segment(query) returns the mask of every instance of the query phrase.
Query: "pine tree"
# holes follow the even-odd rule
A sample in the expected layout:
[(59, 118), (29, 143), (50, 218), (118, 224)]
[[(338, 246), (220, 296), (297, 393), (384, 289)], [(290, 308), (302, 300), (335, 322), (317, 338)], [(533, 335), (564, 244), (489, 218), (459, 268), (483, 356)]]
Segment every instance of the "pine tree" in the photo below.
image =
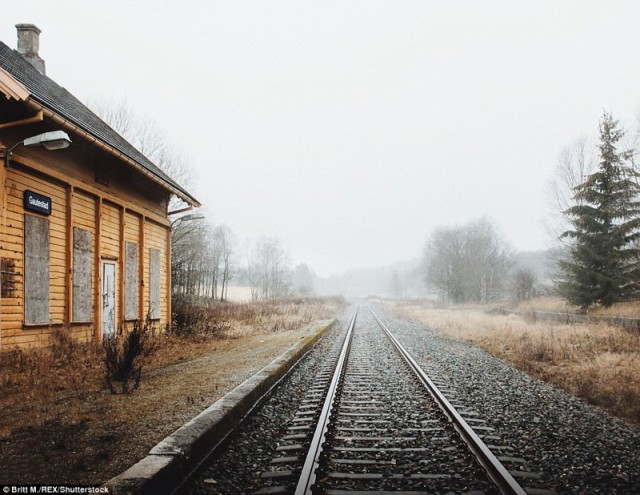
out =
[(560, 292), (572, 303), (584, 309), (594, 304), (600, 304), (607, 307), (617, 302), (631, 299), (638, 295), (640, 278), (638, 242), (640, 238), (640, 187), (638, 183), (639, 174), (630, 165), (631, 151), (619, 151), (617, 147), (624, 133), (610, 114), (605, 112), (600, 122), (599, 165), (596, 171), (575, 189), (574, 201), (575, 205), (567, 210), (566, 214), (570, 216), (574, 229), (566, 232), (562, 236), (574, 239), (569, 254), (569, 259), (559, 264), (565, 278), (559, 284)]

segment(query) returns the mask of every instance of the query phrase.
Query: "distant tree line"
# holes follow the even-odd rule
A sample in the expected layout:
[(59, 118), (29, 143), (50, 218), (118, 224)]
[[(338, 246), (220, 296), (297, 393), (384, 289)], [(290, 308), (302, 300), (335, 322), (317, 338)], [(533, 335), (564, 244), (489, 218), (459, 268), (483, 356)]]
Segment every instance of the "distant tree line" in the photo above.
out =
[(205, 298), (227, 302), (229, 284), (231, 280), (249, 287), (252, 301), (280, 299), (292, 295), (308, 295), (314, 292), (314, 281), (316, 277), (306, 264), (301, 264), (292, 270), (290, 257), (278, 237), (259, 237), (249, 250), (246, 265), (240, 265), (238, 258), (237, 241), (232, 231), (224, 225), (213, 226), (202, 217), (188, 215), (175, 220), (172, 227), (172, 294), (177, 297), (198, 298)]
[(235, 266), (234, 249), (236, 244), (235, 236), (229, 228), (223, 225), (215, 226), (205, 221), (202, 217), (187, 215), (174, 220), (171, 231), (171, 243), (172, 255), (171, 260), (172, 288), (172, 295), (179, 297), (204, 297), (224, 301), (228, 299), (228, 285), (234, 274), (233, 270)]
[[(246, 266), (241, 266), (238, 258), (236, 237), (230, 228), (224, 225), (215, 225), (199, 213), (184, 213), (175, 215), (171, 225), (171, 269), (172, 283), (171, 292), (173, 297), (193, 299), (228, 300), (228, 288), (232, 280), (249, 285), (253, 301), (283, 297), (292, 293), (303, 295), (313, 293), (315, 274), (303, 263), (292, 270), (290, 257), (277, 237), (260, 237), (249, 251)], [(89, 104), (103, 119), (141, 152), (184, 186), (189, 188), (193, 181), (190, 161), (181, 151), (177, 149), (153, 121), (135, 114), (126, 102), (98, 101)], [(172, 198), (168, 211), (180, 210), (182, 206), (176, 198)]]

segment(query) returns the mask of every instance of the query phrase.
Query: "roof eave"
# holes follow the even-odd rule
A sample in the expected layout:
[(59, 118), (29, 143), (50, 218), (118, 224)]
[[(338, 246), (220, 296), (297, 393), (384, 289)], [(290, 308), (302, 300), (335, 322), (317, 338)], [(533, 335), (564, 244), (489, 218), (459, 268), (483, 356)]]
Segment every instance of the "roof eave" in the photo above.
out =
[(143, 166), (134, 159), (85, 129), (81, 126), (67, 118), (60, 115), (41, 101), (26, 88), (23, 84), (18, 81), (8, 72), (0, 67), (0, 93), (3, 93), (7, 99), (14, 99), (18, 101), (24, 101), (35, 109), (42, 112), (48, 117), (57, 122), (68, 130), (81, 135), (86, 139), (100, 147), (136, 169), (156, 183), (173, 194), (192, 207), (200, 207), (201, 203), (187, 192), (179, 188), (175, 187)]
[(195, 198), (186, 192), (176, 188), (141, 165), (135, 160), (129, 156), (83, 128), (71, 120), (60, 115), (48, 107), (32, 94), (24, 101), (35, 109), (43, 111), (46, 116), (69, 130), (84, 137), (84, 138), (125, 162), (179, 198), (186, 203), (194, 207), (200, 207), (201, 203)]
[(21, 101), (25, 101), (30, 95), (29, 90), (0, 66), (0, 91), (5, 94), (7, 99), (12, 98)]

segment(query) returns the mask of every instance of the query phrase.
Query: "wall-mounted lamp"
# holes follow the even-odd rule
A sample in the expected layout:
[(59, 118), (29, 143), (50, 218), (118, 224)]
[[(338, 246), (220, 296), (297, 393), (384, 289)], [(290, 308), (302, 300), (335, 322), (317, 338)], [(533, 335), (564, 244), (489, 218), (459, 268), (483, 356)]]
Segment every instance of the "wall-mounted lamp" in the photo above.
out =
[(14, 149), (21, 144), (27, 147), (42, 145), (48, 150), (54, 150), (67, 148), (71, 144), (71, 140), (66, 132), (59, 130), (41, 134), (27, 138), (15, 144), (6, 151), (5, 156), (5, 166), (9, 167), (9, 159)]

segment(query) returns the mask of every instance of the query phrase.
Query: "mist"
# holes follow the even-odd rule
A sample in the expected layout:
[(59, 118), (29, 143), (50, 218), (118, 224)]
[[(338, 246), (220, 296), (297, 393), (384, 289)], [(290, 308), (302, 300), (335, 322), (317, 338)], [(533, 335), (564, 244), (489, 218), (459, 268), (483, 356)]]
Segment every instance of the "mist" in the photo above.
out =
[(550, 243), (541, 221), (547, 205), (546, 188), (561, 149), (583, 134), (594, 134), (603, 107), (632, 128), (637, 113), (640, 57), (635, 36), (640, 7), (637, 2), (421, 2), (275, 2), (190, 1), (179, 4), (117, 1), (80, 8), (72, 1), (26, 0), (15, 5), (0, 25), (1, 38), (12, 45), (15, 22), (33, 22), (42, 29), (41, 50), (49, 75), (84, 101), (103, 98), (125, 101), (137, 113), (151, 119), (186, 157), (194, 176), (191, 191), (204, 205), (202, 212), (215, 225), (228, 225), (237, 240), (238, 259), (245, 265), (248, 252), (260, 237), (280, 239), (293, 268), (303, 262), (318, 276), (320, 292), (340, 285), (347, 294), (390, 293), (394, 269), (409, 280), (401, 290), (408, 295), (419, 291), (415, 271), (428, 238), (438, 226), (461, 224), (484, 215), (492, 220), (515, 251), (545, 250)]

